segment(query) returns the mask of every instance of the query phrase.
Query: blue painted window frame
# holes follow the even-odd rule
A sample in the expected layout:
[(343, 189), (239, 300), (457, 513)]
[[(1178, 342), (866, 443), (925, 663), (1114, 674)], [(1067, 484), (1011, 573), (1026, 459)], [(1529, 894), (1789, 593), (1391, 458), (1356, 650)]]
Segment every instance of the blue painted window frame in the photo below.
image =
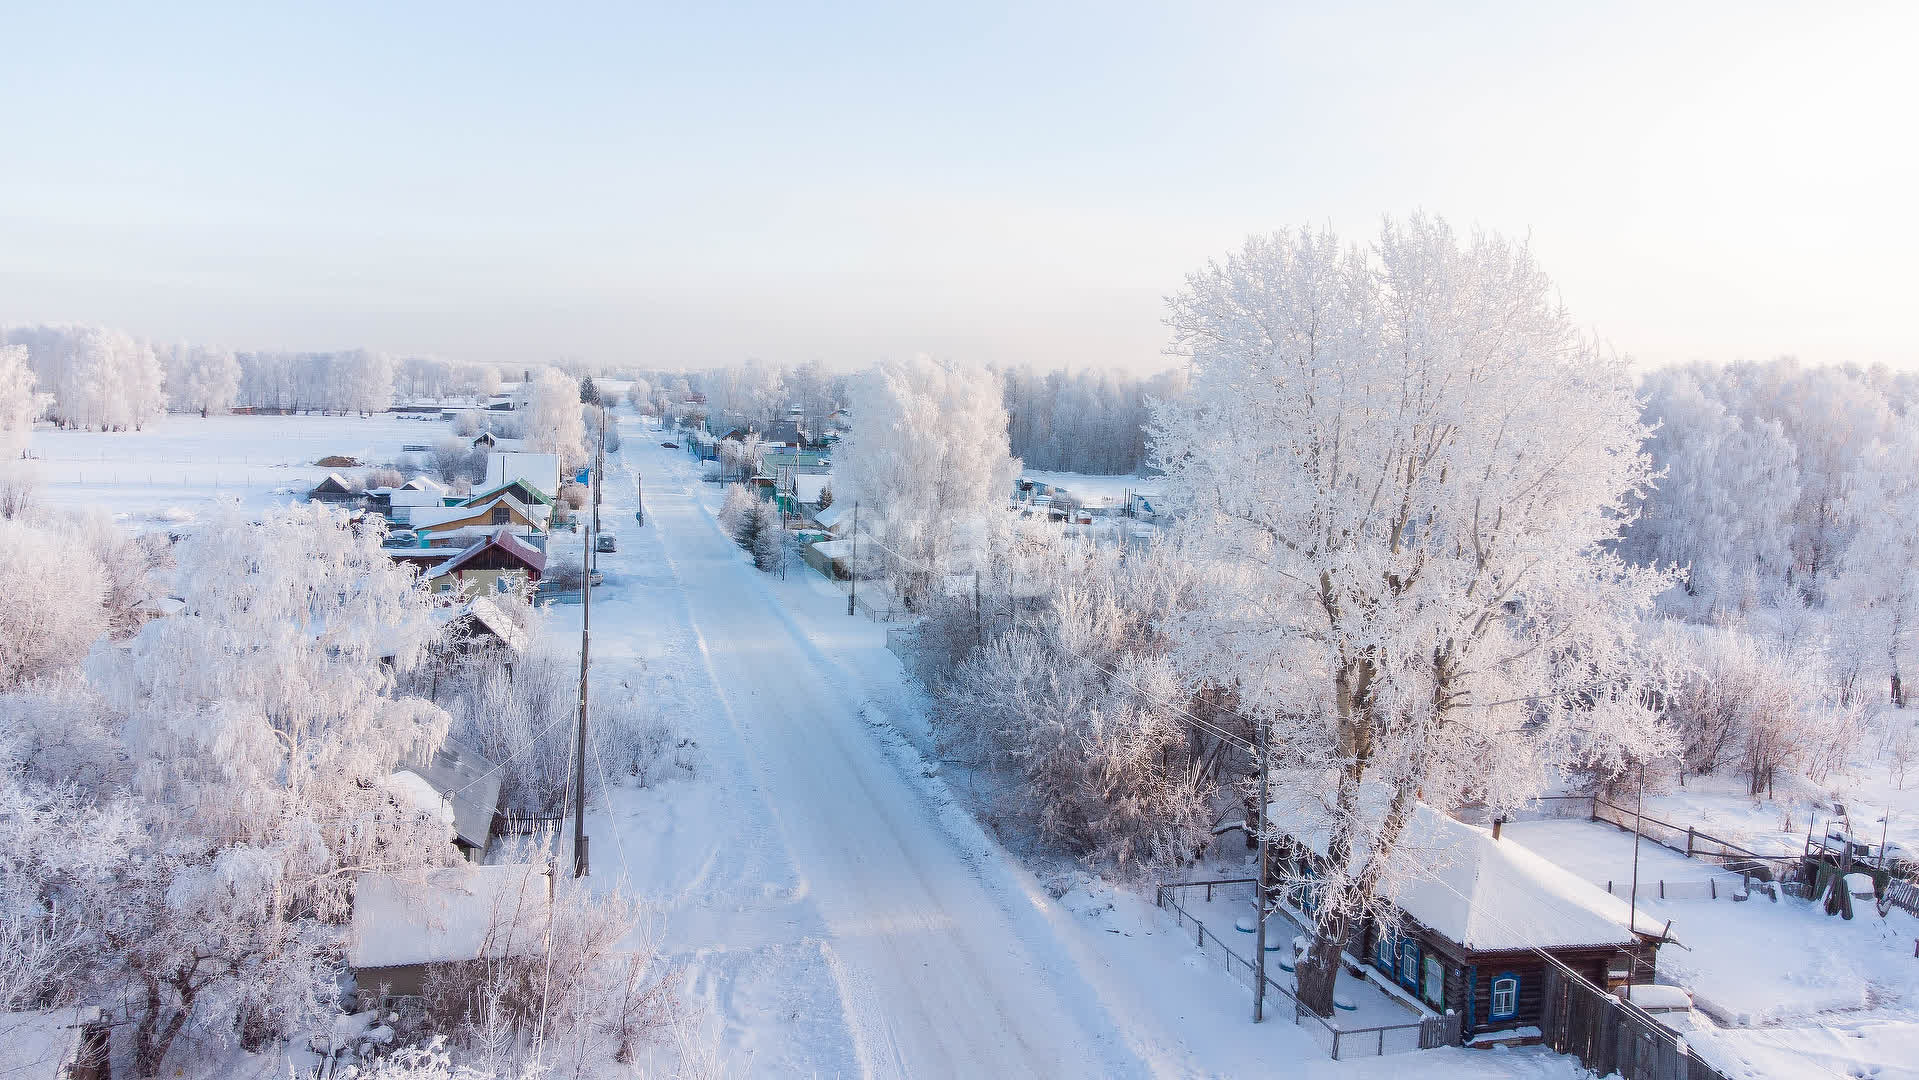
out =
[(1389, 978), (1395, 977), (1395, 968), (1397, 953), (1397, 943), (1391, 933), (1384, 926), (1378, 930), (1373, 959), (1374, 966)]
[(1411, 938), (1402, 938), (1399, 942), (1399, 969), (1397, 977), (1400, 984), (1417, 995), (1419, 991), (1420, 970), (1423, 951), (1416, 940)]
[[(1518, 1010), (1519, 996), (1521, 981), (1518, 975), (1512, 972), (1503, 972), (1493, 977), (1489, 997), (1489, 1018), (1494, 1021), (1508, 1020), (1516, 1017)], [(1503, 982), (1511, 982), (1511, 993), (1510, 1006), (1502, 1011), (1499, 1004), (1500, 987)]]

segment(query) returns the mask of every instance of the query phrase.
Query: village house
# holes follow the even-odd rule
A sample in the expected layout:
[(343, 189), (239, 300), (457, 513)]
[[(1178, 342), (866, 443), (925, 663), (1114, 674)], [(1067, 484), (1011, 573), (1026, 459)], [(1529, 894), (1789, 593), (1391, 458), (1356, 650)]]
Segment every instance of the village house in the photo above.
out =
[[(1362, 959), (1386, 982), (1435, 1011), (1462, 1013), (1464, 1037), (1540, 1025), (1545, 962), (1534, 949), (1552, 956), (1597, 985), (1613, 991), (1635, 981), (1651, 982), (1659, 944), (1666, 940), (1661, 923), (1642, 913), (1633, 914), (1627, 903), (1499, 834), (1499, 826), (1480, 829), (1419, 803), (1403, 834), (1400, 851), (1420, 869), (1398, 891), (1395, 920), (1365, 922), (1347, 943), (1348, 955)], [(1273, 801), (1269, 819), (1282, 836), (1273, 859), (1276, 879), (1295, 882), (1288, 899), (1303, 923), (1309, 923), (1315, 905), (1313, 880), (1326, 859), (1329, 811), (1317, 795)], [(1383, 793), (1368, 801), (1383, 808)]]
[(543, 538), (550, 506), (541, 507), (548, 513), (537, 516), (524, 503), (503, 491), (482, 502), (438, 509), (421, 509), (414, 512), (409, 523), (423, 546), (462, 546), (478, 535), (488, 534), (503, 527), (530, 539), (536, 535)]
[(484, 596), (496, 592), (525, 588), (539, 582), (545, 569), (545, 553), (516, 536), (505, 526), (498, 526), (494, 532), (449, 558), (424, 570), (430, 592), (437, 596), (462, 597)]
[(500, 495), (509, 496), (523, 506), (530, 517), (544, 526), (552, 518), (556, 505), (554, 498), (525, 478), (516, 478), (502, 484), (490, 486), (459, 501), (462, 506), (478, 506)]
[(419, 997), (433, 968), (485, 959), (537, 956), (543, 951), (551, 906), (551, 879), (545, 867), (530, 864), (468, 865), (413, 875), (362, 873), (356, 881), (346, 960), (365, 1003), (383, 1004), (395, 997)]

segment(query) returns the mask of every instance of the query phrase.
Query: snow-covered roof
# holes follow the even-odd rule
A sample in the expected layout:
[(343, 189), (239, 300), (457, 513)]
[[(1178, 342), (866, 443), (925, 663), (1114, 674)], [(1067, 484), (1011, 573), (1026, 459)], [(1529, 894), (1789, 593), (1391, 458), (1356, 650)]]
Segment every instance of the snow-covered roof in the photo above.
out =
[(313, 490), (319, 490), (324, 488), (344, 492), (352, 492), (352, 487), (348, 480), (338, 472), (329, 472), (320, 482), (316, 484)]
[(430, 491), (443, 494), (448, 490), (446, 486), (425, 475), (418, 475), (402, 484), (399, 490), (418, 491)]
[(422, 878), (389, 874), (362, 874), (357, 878), (347, 953), (349, 965), (357, 970), (530, 954), (541, 952), (548, 913), (547, 882), (543, 867), (526, 863), (492, 866), (469, 865), (429, 872)]
[(817, 541), (812, 545), (813, 549), (828, 559), (837, 559), (850, 557), (853, 553), (851, 539), (835, 539), (829, 540)]
[(439, 577), (463, 568), (481, 553), (491, 547), (497, 547), (509, 552), (530, 569), (538, 573), (545, 570), (545, 553), (512, 535), (508, 526), (500, 526), (487, 537), (466, 548), (428, 572), (428, 577)]
[(99, 1007), (68, 1007), (32, 1012), (0, 1013), (0, 1076), (12, 1080), (66, 1080), (68, 1065), (77, 1063), (84, 1050), (84, 1025), (99, 1022), (102, 1018)]
[(821, 474), (799, 474), (794, 477), (795, 491), (799, 502), (810, 504), (818, 502), (822, 494), (830, 485), (830, 476)]
[(515, 652), (524, 653), (529, 643), (527, 632), (511, 619), (490, 599), (484, 596), (477, 596), (462, 606), (450, 610), (447, 621), (469, 618), (490, 632)]
[(822, 526), (830, 530), (835, 530), (842, 517), (847, 513), (847, 507), (837, 500), (834, 504), (821, 511), (815, 516), (815, 520)]
[(535, 520), (534, 516), (525, 504), (510, 494), (502, 492), (483, 502), (469, 502), (460, 506), (438, 508), (422, 507), (411, 515), (409, 523), (417, 529), (426, 529), (439, 525), (468, 520), (489, 514), (497, 506), (504, 504), (529, 522)]
[[(1538, 947), (1626, 946), (1636, 942), (1627, 902), (1541, 857), (1511, 839), (1494, 840), (1489, 830), (1467, 825), (1420, 802), (1400, 839), (1399, 854), (1412, 869), (1394, 901), (1401, 912), (1425, 927), (1473, 951), (1499, 951)], [(1331, 792), (1321, 793), (1302, 775), (1280, 785), (1283, 795), (1269, 802), (1269, 821), (1322, 857), (1327, 853)], [(1383, 786), (1368, 788), (1362, 813), (1376, 818), (1383, 813), (1386, 797)], [(1664, 922), (1641, 912), (1635, 926), (1643, 934), (1657, 936)], [(1365, 857), (1364, 850), (1353, 853), (1355, 861)]]
[(403, 775), (426, 785), (434, 803), (444, 807), (449, 821), (462, 842), (481, 849), (486, 847), (499, 801), (502, 775), (492, 762), (464, 744), (448, 738), (426, 763), (404, 763), (394, 775), (401, 789), (423, 806), (429, 805), (412, 781), (399, 779)]

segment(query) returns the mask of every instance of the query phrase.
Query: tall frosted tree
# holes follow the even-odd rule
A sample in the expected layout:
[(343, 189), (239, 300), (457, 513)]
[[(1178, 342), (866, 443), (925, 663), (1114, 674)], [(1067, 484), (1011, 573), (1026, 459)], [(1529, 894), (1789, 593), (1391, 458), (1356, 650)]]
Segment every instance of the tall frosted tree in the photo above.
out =
[(835, 456), (836, 501), (860, 501), (862, 528), (870, 530), (883, 544), (876, 555), (908, 603), (916, 603), (945, 574), (970, 567), (984, 554), (977, 549), (1011, 494), (1021, 464), (1008, 451), (1007, 420), (998, 379), (985, 368), (942, 364), (923, 356), (907, 361), (887, 361), (858, 376), (851, 387), (853, 429)]
[(524, 436), (530, 450), (558, 454), (563, 466), (569, 469), (585, 461), (585, 427), (579, 399), (579, 383), (557, 369), (547, 368), (523, 388), (525, 404)]
[(1228, 692), (1271, 733), (1276, 803), (1310, 808), (1275, 827), (1296, 836), (1325, 838), (1311, 948), (1298, 970), (1302, 1001), (1329, 1015), (1341, 947), (1360, 920), (1390, 915), (1390, 901), (1421, 868), (1406, 833), (1420, 800), (1445, 809), (1476, 798), (1502, 810), (1537, 792), (1555, 767), (1581, 761), (1605, 768), (1662, 750), (1666, 739), (1639, 692), (1638, 618), (1669, 580), (1626, 565), (1608, 548), (1649, 473), (1639, 412), (1625, 366), (1583, 342), (1527, 249), (1490, 234), (1460, 239), (1438, 218), (1389, 221), (1366, 250), (1319, 230), (1252, 237), (1240, 251), (1193, 274), (1170, 304), (1169, 322), (1195, 373), (1188, 398), (1158, 410), (1153, 434), (1168, 496), (1182, 509), (1181, 538), (1207, 577), (1193, 609), (1174, 619), (1177, 661), (1189, 675)]
[(292, 1032), (335, 1009), (335, 966), (355, 870), (406, 871), (449, 860), (445, 826), (385, 786), (398, 761), (430, 753), (444, 739), (450, 720), (438, 706), (396, 691), (396, 676), (419, 664), (435, 631), (430, 600), (407, 570), (392, 565), (374, 534), (357, 529), (346, 516), (311, 503), (251, 515), (232, 508), (177, 547), (187, 611), (149, 624), (125, 648), (95, 651), (92, 680), (123, 716), (137, 795), (156, 851), (131, 866), (96, 914), (109, 948), (137, 993), (133, 1037), (138, 1075), (155, 1076), (174, 1038), (193, 1022), (216, 1034), (236, 1032), (249, 1047)]
[(1900, 421), (1888, 439), (1874, 442), (1862, 456), (1859, 478), (1851, 495), (1850, 518), (1858, 523), (1843, 572), (1833, 586), (1836, 598), (1848, 605), (1869, 648), (1885, 658), (1889, 702), (1904, 708), (1910, 695), (1911, 653), (1915, 636), (1919, 636), (1919, 477), (1914, 471), (1919, 459), (1919, 416), (1909, 415)]
[(28, 441), (34, 421), (45, 409), (49, 397), (35, 391), (36, 378), (25, 345), (0, 345), (0, 452), (11, 458)]
[(166, 379), (166, 386), (174, 411), (196, 412), (203, 417), (228, 412), (240, 392), (241, 368), (239, 360), (230, 350), (213, 347), (181, 344), (162, 350)]

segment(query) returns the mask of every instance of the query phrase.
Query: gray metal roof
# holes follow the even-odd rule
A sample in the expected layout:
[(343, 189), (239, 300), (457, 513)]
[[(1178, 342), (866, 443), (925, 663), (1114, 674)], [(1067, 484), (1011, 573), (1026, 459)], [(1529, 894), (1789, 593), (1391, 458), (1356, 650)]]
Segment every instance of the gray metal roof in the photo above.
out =
[(461, 842), (482, 850), (486, 848), (494, 815), (499, 805), (501, 774), (491, 762), (472, 749), (449, 738), (426, 764), (406, 763), (399, 768), (417, 774), (451, 803), (455, 830)]

